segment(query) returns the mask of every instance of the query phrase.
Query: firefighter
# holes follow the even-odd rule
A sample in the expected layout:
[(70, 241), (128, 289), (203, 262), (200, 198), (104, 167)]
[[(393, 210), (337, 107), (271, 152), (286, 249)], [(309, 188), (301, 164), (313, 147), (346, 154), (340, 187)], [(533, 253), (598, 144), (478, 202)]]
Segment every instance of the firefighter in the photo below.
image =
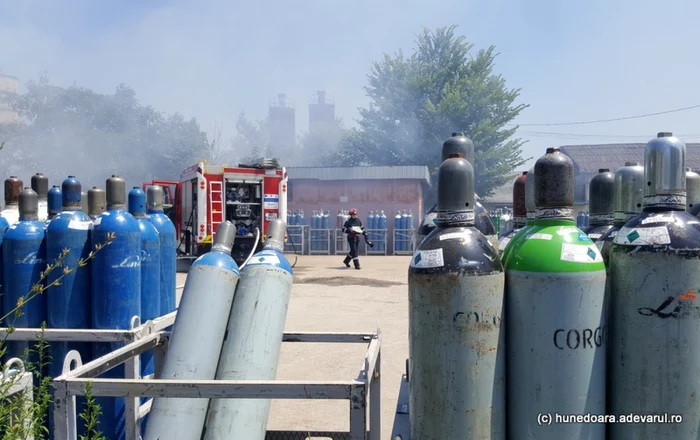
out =
[[(359, 270), (360, 268), (358, 253), (359, 241), (360, 234), (364, 236), (365, 240), (370, 247), (373, 245), (367, 239), (367, 233), (360, 220), (357, 216), (358, 210), (354, 208), (349, 211), (350, 219), (345, 222), (343, 226), (342, 231), (347, 234), (347, 238), (350, 250), (348, 254), (343, 262), (346, 267), (350, 267), (350, 262), (352, 259), (355, 269)], [(357, 229), (363, 231), (358, 233)]]

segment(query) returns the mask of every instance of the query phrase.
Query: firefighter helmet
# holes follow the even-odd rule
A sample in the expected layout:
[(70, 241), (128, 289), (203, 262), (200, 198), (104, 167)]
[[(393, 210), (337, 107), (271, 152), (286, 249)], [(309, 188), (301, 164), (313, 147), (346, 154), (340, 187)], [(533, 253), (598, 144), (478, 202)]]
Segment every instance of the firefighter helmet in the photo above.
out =
[(358, 214), (358, 210), (356, 208), (352, 208), (349, 212), (350, 215), (356, 215)]

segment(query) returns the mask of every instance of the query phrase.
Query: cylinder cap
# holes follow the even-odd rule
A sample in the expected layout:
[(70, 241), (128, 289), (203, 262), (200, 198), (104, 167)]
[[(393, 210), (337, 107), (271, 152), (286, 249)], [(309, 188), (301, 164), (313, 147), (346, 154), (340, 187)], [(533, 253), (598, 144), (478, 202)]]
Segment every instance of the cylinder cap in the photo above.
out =
[(646, 182), (644, 200), (644, 207), (652, 207), (682, 210), (686, 210), (686, 189), (685, 168), (686, 146), (684, 142), (668, 133), (663, 132), (647, 143), (645, 150), (645, 178)]
[(94, 187), (88, 191), (88, 214), (92, 217), (97, 217), (105, 211), (106, 205), (106, 195), (105, 191), (96, 187)]
[(129, 192), (128, 197), (128, 210), (133, 216), (138, 217), (146, 217), (146, 194), (138, 187), (133, 187), (133, 189)]
[(600, 169), (598, 174), (591, 179), (589, 189), (589, 206), (590, 224), (596, 226), (613, 224), (614, 218), (614, 200), (615, 194), (614, 189), (615, 179), (615, 175), (607, 169)]
[(62, 195), (62, 205), (64, 210), (69, 211), (81, 210), (81, 200), (82, 190), (81, 183), (73, 176), (68, 176), (62, 183), (61, 193)]
[(572, 160), (557, 148), (548, 148), (546, 154), (536, 161), (535, 168), (535, 202), (537, 209), (536, 218), (558, 218), (573, 219), (574, 185), (574, 168)]
[(687, 168), (685, 175), (686, 177), (686, 201), (687, 205), (686, 210), (690, 210), (696, 204), (700, 203), (700, 174), (693, 172), (691, 168)]
[(475, 196), (474, 185), (474, 174), (472, 165), (464, 158), (454, 157), (446, 160), (442, 163), (438, 171), (437, 198), (438, 224), (445, 226), (474, 225)]
[(460, 132), (455, 132), (451, 137), (444, 141), (442, 148), (442, 160), (443, 162), (454, 154), (460, 154), (474, 167), (474, 143)]
[(513, 190), (513, 213), (515, 217), (525, 217), (527, 213), (525, 198), (525, 189), (527, 176), (527, 172), (525, 172), (520, 176), (518, 177), (514, 183)]
[(164, 190), (162, 186), (158, 185), (151, 185), (147, 190), (147, 206), (148, 212), (162, 212), (164, 209)]
[(627, 162), (627, 164), (633, 163), (635, 165), (627, 165), (618, 169), (615, 174), (615, 181), (614, 188), (615, 194), (614, 199), (615, 203), (614, 224), (618, 226), (622, 225), (631, 217), (641, 212), (642, 210), (644, 190), (644, 168), (637, 162)]
[(48, 195), (49, 187), (49, 178), (42, 173), (37, 173), (31, 177), (31, 185), (32, 189), (36, 192), (40, 200), (46, 200)]
[(55, 215), (61, 212), (63, 203), (62, 200), (62, 194), (61, 187), (55, 184), (48, 192), (47, 202), (47, 206), (48, 214)]
[(286, 224), (280, 219), (274, 219), (269, 222), (267, 238), (265, 242), (265, 248), (273, 248), (281, 252), (284, 250), (284, 240), (286, 232)]
[(89, 209), (88, 204), (87, 192), (85, 191), (81, 191), (81, 211), (84, 211), (82, 212), (87, 213)]
[(18, 196), (19, 214), (20, 220), (38, 220), (38, 204), (39, 202), (38, 195), (35, 191), (28, 187), (23, 189)]
[(23, 182), (15, 176), (11, 176), (5, 180), (5, 205), (18, 205), (19, 196), (23, 186)]
[(534, 167), (528, 171), (526, 178), (525, 187), (525, 198), (526, 210), (534, 214), (537, 209), (535, 201), (535, 176)]
[(211, 250), (215, 250), (230, 254), (232, 250), (235, 238), (236, 228), (234, 224), (229, 221), (224, 221), (218, 225)]
[(112, 175), (112, 177), (106, 180), (106, 201), (107, 209), (126, 209), (126, 198), (125, 181), (117, 175)]

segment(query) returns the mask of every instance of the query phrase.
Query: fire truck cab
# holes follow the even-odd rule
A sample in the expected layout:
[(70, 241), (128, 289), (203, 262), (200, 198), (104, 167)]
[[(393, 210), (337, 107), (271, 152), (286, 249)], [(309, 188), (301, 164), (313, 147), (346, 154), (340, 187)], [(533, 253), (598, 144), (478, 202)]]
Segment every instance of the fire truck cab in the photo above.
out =
[[(179, 241), (178, 254), (183, 258), (193, 259), (210, 250), (218, 225), (222, 222), (228, 220), (236, 226), (237, 233), (232, 252), (232, 257), (240, 266), (252, 252), (261, 250), (265, 239), (270, 221), (279, 218), (286, 222), (287, 200), (287, 173), (285, 168), (280, 166), (276, 159), (260, 159), (256, 164), (234, 166), (222, 165), (210, 165), (204, 160), (184, 170), (177, 185), (169, 185), (166, 191), (175, 204), (171, 212), (171, 217), (176, 225)], [(174, 183), (166, 181), (154, 181), (147, 184), (159, 184), (163, 186)]]

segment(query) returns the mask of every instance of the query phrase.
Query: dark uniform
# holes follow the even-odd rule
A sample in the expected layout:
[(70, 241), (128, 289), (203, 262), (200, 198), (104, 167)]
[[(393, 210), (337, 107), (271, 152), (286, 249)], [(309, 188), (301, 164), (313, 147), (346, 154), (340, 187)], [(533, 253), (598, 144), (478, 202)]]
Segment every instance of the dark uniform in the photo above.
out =
[(348, 234), (347, 238), (350, 250), (343, 263), (348, 267), (350, 267), (349, 263), (352, 259), (355, 269), (360, 269), (358, 252), (360, 233), (355, 232), (350, 228), (357, 227), (362, 228), (362, 234), (366, 239), (367, 234), (360, 219), (356, 217), (351, 218), (344, 223), (342, 230), (344, 233)]

